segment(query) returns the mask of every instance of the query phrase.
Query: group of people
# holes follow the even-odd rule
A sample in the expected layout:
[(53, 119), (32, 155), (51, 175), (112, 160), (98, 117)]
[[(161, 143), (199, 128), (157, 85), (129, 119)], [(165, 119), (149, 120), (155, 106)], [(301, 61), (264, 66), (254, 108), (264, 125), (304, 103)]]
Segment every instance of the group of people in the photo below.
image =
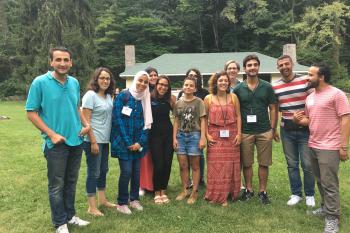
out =
[[(200, 72), (192, 67), (186, 74), (182, 90), (177, 99), (171, 93), (171, 81), (166, 75), (159, 75), (156, 69), (150, 68), (135, 75), (131, 86), (115, 95), (114, 77), (109, 69), (102, 67), (95, 69), (80, 107), (80, 87), (78, 81), (67, 74), (72, 66), (72, 54), (66, 47), (56, 47), (50, 50), (50, 64), (53, 70), (35, 78), (30, 88), (26, 105), (27, 117), (41, 132), (44, 140), (43, 149), (47, 164), (48, 189), (52, 221), (58, 233), (69, 233), (67, 223), (85, 227), (90, 223), (77, 217), (74, 205), (76, 187), (82, 154), (85, 150), (87, 167), (86, 189), (88, 204), (88, 213), (94, 216), (104, 216), (97, 205), (113, 208), (124, 214), (132, 214), (131, 209), (142, 211), (143, 207), (140, 202), (139, 183), (148, 183), (154, 193), (154, 204), (166, 204), (170, 202), (167, 192), (174, 151), (176, 152), (180, 170), (181, 191), (176, 198), (177, 202), (187, 198), (187, 204), (194, 204), (198, 198), (198, 186), (204, 183), (204, 150), (206, 146), (207, 172), (205, 198), (208, 202), (227, 206), (229, 201), (247, 201), (255, 196), (252, 183), (255, 146), (257, 151), (259, 185), (258, 198), (264, 205), (271, 202), (267, 192), (268, 172), (272, 162), (272, 140), (279, 141), (280, 137), (277, 130), (278, 112), (281, 112), (281, 138), (288, 169), (291, 193), (287, 205), (295, 205), (303, 199), (302, 185), (307, 206), (315, 207), (314, 188), (316, 179), (321, 196), (321, 207), (311, 212), (316, 215), (325, 216), (325, 232), (337, 232), (340, 213), (338, 170), (340, 161), (348, 160), (348, 143), (350, 131), (350, 110), (347, 97), (342, 91), (330, 85), (330, 69), (324, 64), (312, 64), (307, 76), (294, 74), (292, 58), (285, 54), (277, 59), (277, 68), (282, 76), (280, 80), (271, 84), (259, 78), (260, 59), (255, 55), (249, 55), (243, 59), (243, 68), (247, 78), (241, 82), (236, 78), (241, 66), (233, 59), (225, 63), (223, 71), (213, 74), (209, 80), (209, 92), (202, 87), (202, 78)], [(118, 158), (120, 170), (118, 185), (117, 203), (109, 202), (106, 197), (106, 177), (108, 170), (109, 147), (112, 157)], [(304, 174), (303, 183), (299, 170), (300, 163)], [(172, 124), (170, 111), (174, 117)], [(242, 182), (241, 171), (244, 178)]]

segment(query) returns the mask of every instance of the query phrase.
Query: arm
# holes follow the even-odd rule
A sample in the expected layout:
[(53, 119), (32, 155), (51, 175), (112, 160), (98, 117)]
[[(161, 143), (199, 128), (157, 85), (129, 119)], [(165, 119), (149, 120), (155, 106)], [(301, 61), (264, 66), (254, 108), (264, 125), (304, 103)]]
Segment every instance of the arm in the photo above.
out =
[(206, 121), (206, 117), (204, 116), (200, 118), (200, 125), (201, 135), (199, 143), (199, 149), (204, 149), (204, 148), (206, 145), (206, 125), (207, 125)]
[(241, 143), (242, 133), (242, 122), (240, 108), (240, 103), (237, 96), (235, 94), (231, 94), (235, 96), (234, 97), (235, 103), (234, 101), (236, 115), (237, 127), (237, 134), (235, 138), (235, 145), (239, 145)]
[(80, 132), (79, 131), (79, 136), (83, 136), (89, 133), (90, 129), (91, 129), (90, 126), (90, 125), (85, 118), (85, 117), (79, 107), (78, 106), (77, 110), (80, 117), (81, 122), (83, 126)]
[(350, 131), (350, 114), (346, 114), (341, 116), (341, 140), (340, 157), (341, 161), (345, 161), (349, 159), (348, 154), (348, 146)]
[(174, 118), (173, 131), (173, 146), (174, 150), (176, 150), (178, 146), (177, 140), (176, 137), (178, 129), (178, 118), (176, 117)]
[(174, 108), (176, 101), (176, 97), (173, 95), (171, 95), (171, 99), (170, 103), (172, 110)]
[[(94, 135), (93, 130), (89, 130), (88, 135), (90, 140), (91, 146), (91, 153), (97, 155), (98, 155), (99, 152), (99, 148)], [(92, 110), (87, 108), (83, 108), (82, 111), (82, 113), (87, 123), (87, 124), (91, 125), (91, 118)]]
[(270, 122), (273, 133), (273, 137), (276, 142), (279, 142), (279, 139), (278, 132), (276, 136), (276, 131), (277, 121), (278, 117), (277, 104), (271, 104), (269, 105), (270, 115)]
[(36, 111), (27, 111), (27, 117), (34, 125), (37, 128), (42, 132), (46, 134), (51, 140), (53, 144), (55, 144), (64, 143), (66, 139), (61, 135), (56, 133), (47, 126), (42, 120)]
[(206, 96), (204, 100), (204, 103), (206, 114), (205, 118), (206, 116), (205, 132), (208, 143), (209, 147), (210, 146), (216, 143), (216, 142), (213, 138), (208, 132), (208, 122), (209, 118), (208, 120), (209, 114), (209, 98), (211, 98), (210, 96)]
[(298, 124), (304, 126), (308, 126), (310, 122), (308, 117), (305, 115), (304, 111), (298, 111), (293, 114), (293, 121)]

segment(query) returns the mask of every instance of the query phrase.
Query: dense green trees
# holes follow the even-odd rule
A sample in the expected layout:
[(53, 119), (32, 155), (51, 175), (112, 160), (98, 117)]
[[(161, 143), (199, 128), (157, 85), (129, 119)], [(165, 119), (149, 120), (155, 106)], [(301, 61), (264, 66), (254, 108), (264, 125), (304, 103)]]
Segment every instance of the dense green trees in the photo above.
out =
[(324, 60), (332, 65), (337, 84), (350, 87), (349, 77), (350, 55), (349, 51), (350, 45), (350, 0), (311, 0), (307, 1), (297, 0), (163, 0), (67, 0), (56, 1), (43, 0), (0, 0), (0, 97), (12, 95), (25, 95), (33, 77), (48, 70), (48, 49), (56, 44), (65, 45), (73, 51), (74, 68), (72, 72), (84, 85), (93, 68), (101, 65), (110, 67), (116, 75), (124, 70), (124, 44), (132, 44), (136, 46), (136, 62), (144, 62), (164, 53), (181, 52), (202, 52), (257, 51), (273, 56), (280, 56), (284, 43), (297, 43), (298, 62), (308, 65), (315, 61)]

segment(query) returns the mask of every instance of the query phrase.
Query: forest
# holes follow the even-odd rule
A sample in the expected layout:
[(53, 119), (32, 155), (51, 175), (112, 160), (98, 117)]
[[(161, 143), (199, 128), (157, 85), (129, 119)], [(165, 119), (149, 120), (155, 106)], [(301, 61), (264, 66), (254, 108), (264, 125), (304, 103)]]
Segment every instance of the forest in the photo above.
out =
[(243, 0), (78, 0), (0, 0), (0, 98), (11, 96), (25, 96), (33, 79), (48, 70), (48, 51), (52, 46), (63, 45), (72, 50), (74, 63), (71, 74), (79, 79), (84, 89), (93, 69), (99, 66), (106, 66), (112, 69), (119, 86), (124, 85), (118, 74), (124, 71), (124, 45), (133, 44), (136, 48), (136, 62), (145, 62), (165, 53), (236, 52), (254, 51), (275, 57), (280, 56), (284, 43), (295, 43), (297, 47), (297, 59), (300, 64), (307, 65), (321, 61), (328, 63), (333, 70), (332, 83), (345, 91), (350, 92), (350, 0)]

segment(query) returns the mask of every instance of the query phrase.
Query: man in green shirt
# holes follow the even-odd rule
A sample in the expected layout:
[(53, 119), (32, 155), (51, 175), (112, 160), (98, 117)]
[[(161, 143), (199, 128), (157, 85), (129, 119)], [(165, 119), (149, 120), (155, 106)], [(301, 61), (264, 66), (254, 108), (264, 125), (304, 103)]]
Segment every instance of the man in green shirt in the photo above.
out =
[(257, 149), (257, 157), (259, 165), (258, 173), (259, 177), (259, 198), (263, 204), (269, 204), (270, 202), (266, 190), (268, 175), (268, 169), (272, 162), (272, 139), (278, 140), (277, 134), (275, 138), (275, 130), (277, 122), (277, 101), (271, 84), (263, 80), (259, 79), (258, 75), (260, 64), (259, 58), (255, 55), (248, 55), (243, 61), (243, 67), (247, 77), (245, 81), (241, 83), (235, 88), (234, 93), (239, 97), (242, 120), (242, 132), (241, 155), (241, 159), (246, 188), (241, 197), (242, 202), (254, 197), (254, 192), (252, 186), (253, 169), (252, 166), (254, 162), (254, 144)]

